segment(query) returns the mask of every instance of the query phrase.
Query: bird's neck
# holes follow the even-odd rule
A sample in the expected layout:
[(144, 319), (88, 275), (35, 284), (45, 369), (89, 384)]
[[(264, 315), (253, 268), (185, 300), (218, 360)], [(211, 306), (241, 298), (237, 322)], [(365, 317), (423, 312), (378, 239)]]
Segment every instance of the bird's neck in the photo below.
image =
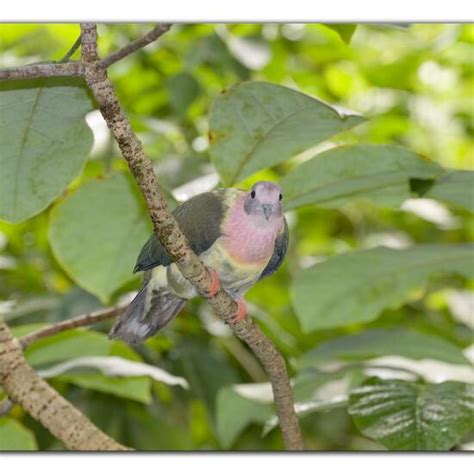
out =
[(262, 222), (256, 219), (255, 216), (246, 213), (244, 209), (244, 197), (239, 197), (231, 209), (223, 226), (223, 236), (225, 247), (231, 258), (245, 265), (266, 265), (273, 253), (275, 240), (283, 224), (283, 216), (272, 218), (268, 221)]

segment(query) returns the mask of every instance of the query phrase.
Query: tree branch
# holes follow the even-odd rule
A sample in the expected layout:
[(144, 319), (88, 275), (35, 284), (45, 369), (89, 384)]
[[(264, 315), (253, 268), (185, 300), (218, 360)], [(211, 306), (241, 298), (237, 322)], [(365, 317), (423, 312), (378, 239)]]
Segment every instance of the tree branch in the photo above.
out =
[(0, 70), (0, 80), (15, 80), (49, 77), (78, 77), (83, 75), (83, 65), (79, 62), (68, 62), (66, 63), (40, 63), (32, 64), (15, 68), (9, 68)]
[(120, 60), (138, 50), (151, 43), (155, 41), (161, 36), (165, 33), (171, 28), (171, 24), (160, 24), (152, 30), (140, 38), (130, 43), (124, 47), (108, 56), (102, 60), (102, 64), (104, 67), (108, 67), (112, 64)]
[(65, 444), (67, 448), (75, 450), (94, 451), (108, 451), (127, 450), (127, 448), (113, 440), (91, 423), (88, 419), (41, 378), (29, 365), (24, 358), (22, 348), (18, 340), (13, 337), (7, 325), (0, 319), (0, 383), (12, 403), (20, 404), (34, 418)]
[(51, 336), (69, 329), (95, 324), (99, 322), (104, 321), (120, 314), (126, 307), (125, 305), (108, 308), (100, 310), (83, 315), (77, 316), (77, 317), (44, 327), (25, 336), (20, 339), (20, 344), (23, 350), (27, 348), (31, 344), (43, 338)]
[(84, 65), (84, 77), (98, 104), (101, 112), (119, 147), (145, 199), (154, 228), (155, 233), (185, 278), (190, 281), (199, 293), (208, 299), (214, 311), (230, 325), (235, 334), (249, 345), (259, 359), (271, 381), (277, 412), (287, 450), (302, 450), (303, 446), (300, 428), (294, 408), (292, 393), (284, 360), (276, 348), (253, 322), (248, 319), (232, 325), (231, 320), (237, 309), (236, 303), (222, 288), (214, 298), (208, 298), (207, 290), (212, 280), (207, 269), (191, 249), (188, 242), (168, 208), (162, 191), (156, 179), (151, 161), (145, 154), (141, 143), (135, 134), (118, 100), (113, 86), (107, 75), (106, 65), (101, 62), (97, 50), (97, 31), (94, 23), (81, 24), (82, 50), (81, 60)]

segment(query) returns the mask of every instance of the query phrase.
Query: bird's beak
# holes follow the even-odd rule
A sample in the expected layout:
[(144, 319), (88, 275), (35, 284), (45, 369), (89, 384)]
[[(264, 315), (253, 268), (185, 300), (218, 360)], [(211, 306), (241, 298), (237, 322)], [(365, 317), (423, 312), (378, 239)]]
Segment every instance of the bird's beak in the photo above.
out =
[(266, 219), (268, 221), (271, 215), (273, 208), (272, 204), (262, 204), (263, 211)]

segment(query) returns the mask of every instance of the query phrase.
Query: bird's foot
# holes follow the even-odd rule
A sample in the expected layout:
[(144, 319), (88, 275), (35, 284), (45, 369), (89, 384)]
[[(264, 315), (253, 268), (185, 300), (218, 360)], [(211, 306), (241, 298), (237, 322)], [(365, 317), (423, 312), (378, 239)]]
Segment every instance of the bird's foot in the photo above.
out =
[(235, 300), (237, 304), (237, 310), (235, 315), (228, 319), (229, 324), (235, 324), (245, 319), (247, 314), (247, 307), (246, 302), (244, 298), (238, 298)]
[(215, 297), (220, 290), (221, 288), (220, 281), (218, 275), (216, 271), (212, 269), (208, 269), (211, 276), (211, 283), (207, 291), (209, 297), (213, 298), (214, 297)]

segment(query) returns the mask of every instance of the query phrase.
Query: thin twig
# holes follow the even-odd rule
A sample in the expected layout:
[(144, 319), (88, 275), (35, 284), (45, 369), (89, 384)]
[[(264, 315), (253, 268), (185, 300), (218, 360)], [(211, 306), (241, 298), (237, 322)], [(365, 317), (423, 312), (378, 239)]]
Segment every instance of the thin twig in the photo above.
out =
[(40, 63), (32, 64), (15, 68), (9, 68), (0, 70), (0, 80), (16, 80), (49, 77), (80, 77), (83, 73), (83, 65), (79, 62), (69, 62), (67, 63)]
[(79, 48), (81, 44), (81, 36), (79, 35), (75, 42), (69, 50), (65, 55), (59, 62), (60, 63), (65, 63), (69, 61), (69, 60), (72, 56)]
[(140, 38), (130, 43), (124, 47), (104, 58), (101, 62), (103, 66), (107, 67), (149, 44), (157, 40), (161, 36), (165, 33), (171, 28), (171, 24), (160, 24), (149, 32)]
[(127, 307), (125, 305), (108, 308), (100, 310), (83, 315), (51, 325), (33, 332), (21, 338), (20, 343), (23, 350), (31, 344), (43, 338), (74, 328), (95, 324), (99, 322), (104, 321), (118, 315), (122, 311)]
[(222, 287), (215, 297), (209, 298), (207, 290), (212, 282), (209, 272), (190, 247), (189, 243), (168, 209), (162, 190), (157, 181), (151, 161), (145, 154), (141, 143), (134, 132), (117, 98), (113, 85), (107, 76), (106, 65), (100, 61), (97, 50), (97, 33), (95, 24), (81, 24), (82, 38), (82, 54), (81, 59), (85, 67), (84, 77), (98, 104), (101, 112), (119, 147), (144, 197), (154, 228), (156, 235), (184, 277), (195, 287), (199, 294), (208, 298), (210, 304), (218, 316), (228, 323), (234, 333), (250, 347), (262, 364), (272, 384), (275, 403), (286, 448), (290, 450), (302, 450), (303, 445), (300, 427), (294, 408), (292, 393), (284, 359), (273, 344), (250, 319), (233, 324), (232, 319), (237, 309), (236, 303)]

